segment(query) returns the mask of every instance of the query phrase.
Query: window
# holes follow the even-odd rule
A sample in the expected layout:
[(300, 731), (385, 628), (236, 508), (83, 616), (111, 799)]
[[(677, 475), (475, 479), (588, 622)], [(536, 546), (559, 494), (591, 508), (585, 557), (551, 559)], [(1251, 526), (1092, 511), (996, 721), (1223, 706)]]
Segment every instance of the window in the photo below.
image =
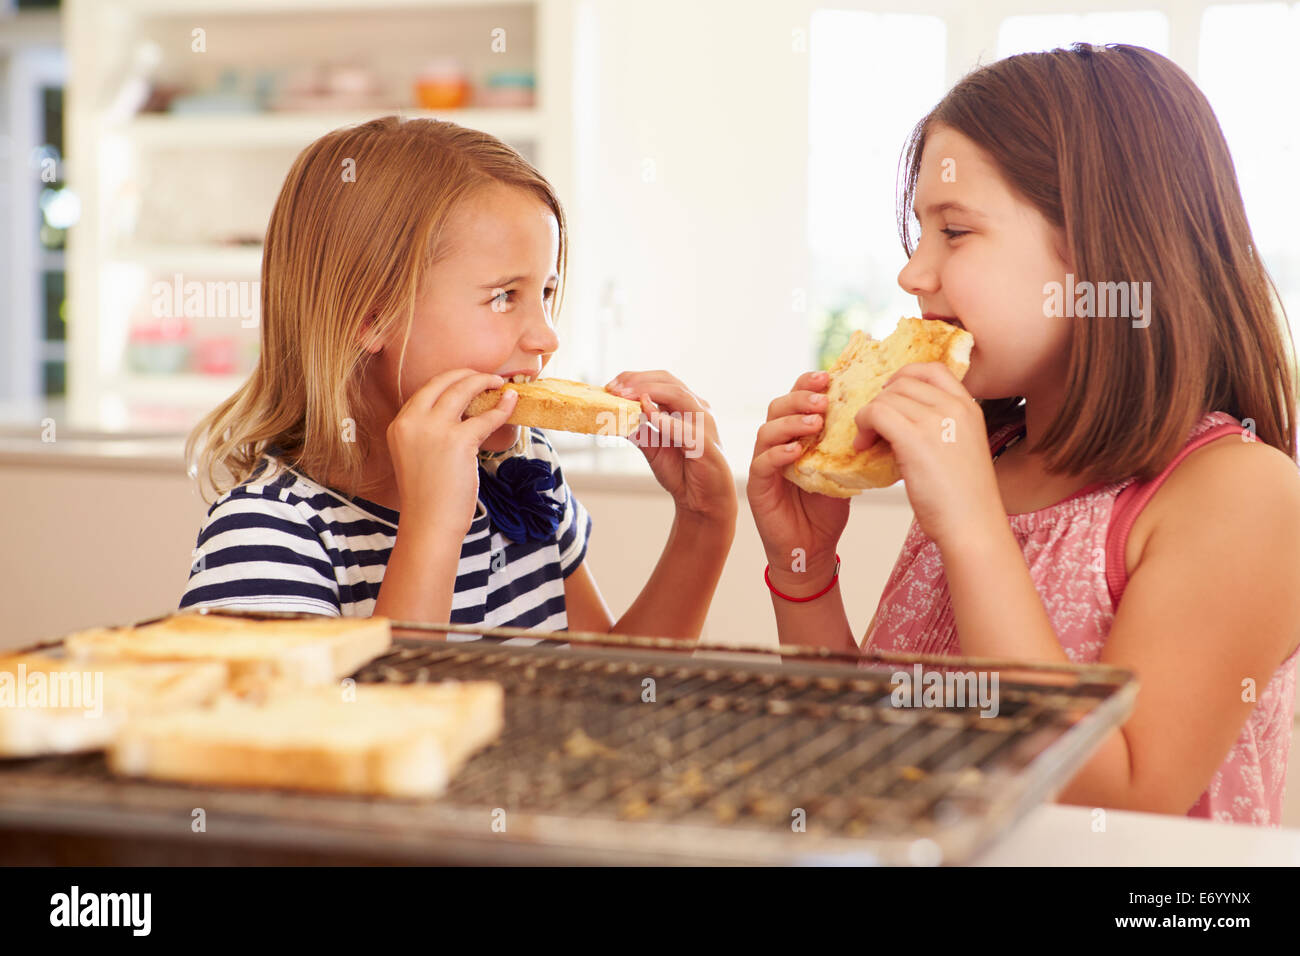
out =
[(1293, 326), (1300, 317), (1300, 252), (1292, 234), (1300, 209), (1300, 190), (1296, 186), (1296, 169), (1300, 159), (1300, 137), (1294, 119), (1295, 68), (1290, 58), (1300, 41), (1300, 4), (1273, 3), (1208, 7), (1203, 14), (1199, 60), (1199, 84), (1215, 111), (1231, 151), (1251, 228), (1263, 261), (1276, 283)]
[(65, 187), (66, 173), (63, 151), (63, 88), (65, 68), (59, 41), (57, 14), (16, 12), (0, 10), (0, 15), (17, 28), (0, 36), (0, 364), (0, 406), (23, 421), (58, 409), (66, 389), (66, 364), (64, 243), (67, 230), (79, 219), (78, 199)]
[(1003, 20), (998, 31), (997, 57), (1002, 58), (1020, 53), (1047, 50), (1080, 42), (1099, 44), (1110, 43), (1124, 43), (1145, 47), (1163, 55), (1169, 56), (1169, 22), (1165, 14), (1157, 11), (1125, 11), (1082, 14), (1047, 14), (1011, 16)]
[(78, 220), (80, 211), (79, 200), (65, 184), (63, 149), (63, 87), (46, 85), (41, 91), (42, 107), (42, 142), (35, 155), (41, 170), (42, 187), (38, 200), (40, 215), (38, 259), (42, 294), (38, 309), (42, 318), (40, 356), (42, 368), (40, 392), (49, 398), (66, 394), (66, 307), (64, 253), (67, 232)]
[(809, 234), (811, 286), (808, 307), (812, 315), (814, 365), (824, 367), (838, 355), (853, 328), (862, 328), (877, 337), (891, 332), (900, 316), (916, 313), (915, 299), (902, 291), (895, 278), (905, 262), (896, 227), (896, 179), (900, 157), (911, 130), (945, 92), (946, 26), (936, 17), (825, 10), (814, 13), (810, 27)]

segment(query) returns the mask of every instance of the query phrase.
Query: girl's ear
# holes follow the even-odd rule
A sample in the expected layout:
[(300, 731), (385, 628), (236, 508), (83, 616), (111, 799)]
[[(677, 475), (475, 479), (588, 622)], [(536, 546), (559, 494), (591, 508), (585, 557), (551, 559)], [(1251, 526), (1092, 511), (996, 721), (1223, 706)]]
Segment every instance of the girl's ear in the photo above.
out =
[(1067, 274), (1074, 271), (1072, 259), (1069, 252), (1068, 245), (1064, 229), (1058, 227), (1053, 229), (1054, 244), (1054, 250), (1058, 259), (1065, 267)]
[(374, 326), (378, 319), (378, 311), (373, 311), (364, 319), (359, 335), (359, 340), (362, 347), (368, 354), (377, 354), (382, 351), (384, 344), (381, 337), (374, 331)]

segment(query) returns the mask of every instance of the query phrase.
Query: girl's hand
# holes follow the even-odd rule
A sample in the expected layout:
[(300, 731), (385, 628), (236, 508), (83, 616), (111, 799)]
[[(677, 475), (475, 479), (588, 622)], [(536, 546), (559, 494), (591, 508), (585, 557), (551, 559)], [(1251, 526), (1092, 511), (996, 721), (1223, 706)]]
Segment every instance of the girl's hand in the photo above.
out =
[(993, 466), (982, 408), (942, 362), (908, 364), (893, 375), (875, 398), (859, 410), (854, 418), (859, 430), (853, 447), (862, 451), (881, 437), (890, 443), (919, 527), (940, 546), (986, 528), (988, 520), (1006, 520)]
[(630, 439), (641, 448), (657, 480), (673, 497), (678, 513), (714, 521), (734, 523), (738, 508), (733, 473), (722, 452), (717, 429), (709, 404), (689, 390), (680, 380), (665, 371), (622, 372), (606, 387), (611, 393), (640, 402), (647, 420)]
[(758, 430), (747, 486), (747, 495), (758, 531), (766, 551), (773, 585), (785, 593), (819, 589), (831, 578), (835, 563), (835, 549), (849, 517), (850, 500), (809, 493), (783, 478), (783, 470), (802, 455), (805, 447), (796, 440), (819, 433), (827, 405), (828, 373), (818, 372), (801, 375), (790, 392), (777, 398), (769, 405), (767, 421)]
[(506, 423), (517, 402), (517, 394), (507, 389), (496, 408), (462, 421), (462, 416), (470, 401), (481, 392), (504, 385), (503, 377), (465, 368), (439, 373), (413, 394), (390, 423), (386, 433), (404, 518), (417, 514), (421, 523), (432, 520), (451, 535), (468, 533), (475, 512), (478, 490), (477, 453), (483, 441)]

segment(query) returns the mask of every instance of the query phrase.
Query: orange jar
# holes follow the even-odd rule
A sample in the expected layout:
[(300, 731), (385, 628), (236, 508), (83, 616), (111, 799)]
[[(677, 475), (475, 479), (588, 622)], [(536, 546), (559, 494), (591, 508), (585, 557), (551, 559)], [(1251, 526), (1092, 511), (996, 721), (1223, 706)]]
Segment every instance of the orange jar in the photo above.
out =
[(431, 62), (415, 79), (415, 100), (421, 108), (431, 110), (443, 110), (464, 107), (469, 100), (470, 84), (465, 70), (455, 60), (438, 60)]

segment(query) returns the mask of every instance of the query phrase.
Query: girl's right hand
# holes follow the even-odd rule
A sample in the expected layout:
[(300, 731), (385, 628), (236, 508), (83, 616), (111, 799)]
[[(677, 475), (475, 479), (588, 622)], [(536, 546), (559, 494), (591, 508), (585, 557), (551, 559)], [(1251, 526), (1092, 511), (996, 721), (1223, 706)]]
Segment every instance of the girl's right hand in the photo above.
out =
[[(790, 392), (774, 400), (769, 407), (767, 420), (758, 431), (747, 486), (747, 496), (759, 535), (767, 552), (771, 582), (778, 590), (796, 597), (817, 592), (831, 579), (835, 565), (835, 548), (848, 520), (850, 500), (809, 493), (784, 478), (782, 471), (804, 453), (804, 446), (797, 440), (820, 432), (827, 405), (828, 373), (818, 372), (801, 375)], [(802, 565), (797, 561), (802, 548)]]
[(508, 389), (495, 409), (461, 420), (469, 401), (485, 390), (502, 387), (505, 380), (500, 376), (463, 368), (437, 374), (411, 396), (389, 425), (386, 436), (400, 498), (402, 516), (420, 515), (420, 522), (430, 521), (457, 530), (462, 537), (468, 532), (475, 513), (478, 490), (477, 454), (483, 441), (506, 423), (517, 402), (518, 394)]

